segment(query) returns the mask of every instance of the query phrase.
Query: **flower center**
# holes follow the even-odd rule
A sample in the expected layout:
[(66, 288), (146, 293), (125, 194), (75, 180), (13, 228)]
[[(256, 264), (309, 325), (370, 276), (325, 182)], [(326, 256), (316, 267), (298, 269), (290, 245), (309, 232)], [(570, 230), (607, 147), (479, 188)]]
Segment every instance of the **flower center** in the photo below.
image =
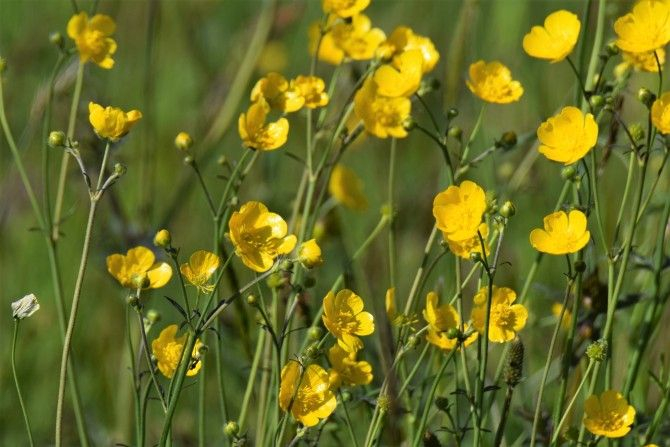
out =
[(491, 322), (498, 326), (503, 327), (513, 327), (516, 319), (515, 315), (512, 311), (510, 306), (501, 304), (493, 305), (491, 309)]

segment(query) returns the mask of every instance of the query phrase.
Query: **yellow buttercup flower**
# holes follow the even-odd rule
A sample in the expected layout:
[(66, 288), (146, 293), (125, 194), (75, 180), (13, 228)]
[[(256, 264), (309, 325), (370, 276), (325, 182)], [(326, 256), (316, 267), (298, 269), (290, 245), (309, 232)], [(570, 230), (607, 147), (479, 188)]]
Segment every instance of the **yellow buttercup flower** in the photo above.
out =
[(180, 270), (185, 279), (203, 293), (210, 293), (214, 288), (214, 284), (208, 284), (208, 282), (220, 264), (220, 257), (213, 253), (205, 250), (198, 250), (191, 255), (188, 262), (181, 265)]
[(436, 226), (450, 240), (455, 242), (469, 240), (476, 236), (486, 208), (486, 199), (484, 190), (474, 182), (465, 180), (458, 186), (450, 186), (445, 190), (437, 194), (433, 203), (433, 215), (436, 220)]
[(321, 249), (314, 238), (300, 244), (298, 252), (298, 259), (305, 267), (309, 269), (320, 266), (323, 262)]
[(325, 106), (328, 104), (329, 100), (328, 94), (325, 90), (325, 82), (321, 78), (314, 76), (301, 76), (296, 77), (291, 83), (294, 88), (298, 90), (303, 99), (305, 107), (312, 109)]
[[(513, 340), (518, 332), (523, 329), (526, 323), (528, 315), (527, 309), (522, 304), (512, 304), (516, 299), (516, 294), (511, 288), (493, 286), (493, 290), (489, 324), (489, 340), (493, 342), (502, 343)], [(484, 285), (474, 297), (474, 306), (471, 313), (471, 318), (474, 326), (480, 334), (484, 334), (486, 318), (488, 295), (488, 287)]]
[[(456, 338), (449, 338), (447, 332), (451, 329), (461, 329), (462, 322), (457, 310), (450, 304), (445, 304), (438, 307), (438, 295), (434, 292), (429, 292), (426, 298), (426, 306), (423, 312), (424, 319), (429, 325), (426, 338), (428, 342), (444, 350), (452, 350), (457, 347), (458, 341)], [(475, 332), (464, 341), (463, 345), (466, 347), (473, 343), (479, 335)], [(466, 333), (468, 330), (468, 325), (464, 324), (463, 329)]]
[(562, 255), (576, 252), (582, 249), (588, 242), (590, 238), (590, 233), (587, 229), (587, 219), (584, 213), (578, 210), (572, 210), (568, 215), (563, 211), (554, 212), (544, 218), (544, 229), (533, 229), (530, 234), (530, 241), (532, 246), (537, 250), (541, 252), (556, 255)]
[(329, 182), (329, 193), (336, 201), (353, 210), (364, 210), (368, 207), (368, 202), (363, 190), (363, 181), (356, 174), (353, 170), (339, 163), (333, 169)]
[(368, 361), (356, 361), (357, 351), (348, 352), (341, 348), (339, 344), (335, 344), (328, 350), (328, 359), (332, 367), (329, 373), (329, 377), (331, 388), (336, 389), (343, 385), (347, 386), (356, 385), (363, 385), (371, 383), (373, 378), (372, 367)]
[(89, 101), (89, 121), (97, 135), (102, 138), (110, 141), (115, 142), (127, 134), (132, 127), (142, 118), (142, 114), (137, 110), (133, 110), (125, 112), (118, 108), (109, 106), (104, 108), (100, 105)]
[(443, 233), (445, 241), (446, 241), (451, 251), (458, 256), (465, 259), (469, 259), (472, 253), (478, 253), (482, 254), (482, 245), (479, 237), (479, 233), (484, 241), (484, 247), (487, 255), (489, 252), (489, 247), (486, 241), (489, 233), (489, 226), (485, 223), (481, 223), (478, 228), (478, 234), (476, 233), (471, 238), (463, 240), (453, 240), (449, 238), (447, 234)]
[(331, 13), (343, 18), (348, 18), (359, 13), (369, 6), (371, 0), (322, 0), (322, 5), (324, 13)]
[(376, 51), (379, 46), (385, 39), (385, 34), (381, 29), (372, 27), (371, 21), (365, 14), (358, 14), (351, 17), (351, 21), (339, 21), (333, 24), (330, 32), (336, 45), (343, 50), (346, 56), (353, 60), (368, 60), (374, 57)]
[(539, 151), (549, 159), (569, 165), (582, 159), (597, 143), (598, 131), (598, 126), (592, 114), (584, 114), (576, 107), (569, 106), (562, 109), (560, 113), (550, 118), (539, 126), (537, 135), (540, 142)]
[(363, 346), (362, 342), (358, 337), (372, 334), (374, 331), (374, 317), (368, 312), (364, 311), (364, 304), (362, 299), (349, 289), (344, 289), (335, 294), (331, 291), (326, 296), (323, 301), (323, 314), (322, 319), (326, 327), (337, 339), (340, 346), (348, 352), (360, 350)]
[[(636, 71), (643, 71), (653, 73), (658, 73), (659, 62), (662, 69), (665, 63), (665, 51), (662, 47), (655, 51), (656, 55), (652, 52), (638, 53), (622, 52), (623, 63), (615, 67), (615, 71), (621, 71), (629, 67), (633, 67)], [(658, 56), (658, 64), (656, 59)]]
[(401, 315), (397, 313), (395, 301), (395, 288), (390, 288), (386, 290), (385, 299), (385, 311), (388, 319), (391, 324), (395, 325), (400, 322)]
[(384, 64), (376, 70), (373, 76), (374, 81), (377, 87), (377, 94), (390, 97), (408, 97), (417, 91), (421, 83), (423, 59), (420, 50), (416, 49), (403, 52), (394, 58), (392, 64)]
[(548, 15), (544, 22), (544, 26), (534, 26), (529, 33), (524, 36), (523, 43), (523, 47), (526, 53), (533, 57), (549, 60), (552, 64), (563, 60), (571, 53), (578, 39), (581, 26), (579, 19), (575, 14), (565, 10), (559, 10)]
[(270, 108), (265, 99), (261, 97), (254, 103), (249, 108), (246, 114), (242, 113), (239, 118), (238, 123), (238, 130), (244, 146), (255, 149), (267, 151), (276, 149), (285, 144), (288, 136), (289, 126), (288, 120), (283, 117), (274, 122), (266, 123), (267, 114), (270, 112)]
[(584, 417), (583, 422), (586, 429), (597, 436), (603, 436), (609, 438), (619, 438), (624, 436), (629, 432), (634, 421), (636, 412), (634, 408), (630, 405), (622, 394), (613, 390), (608, 390), (599, 395), (592, 395), (587, 398), (584, 405)]
[(404, 26), (400, 26), (395, 29), (378, 50), (380, 55), (385, 58), (390, 58), (398, 55), (406, 51), (419, 50), (422, 56), (422, 71), (424, 74), (433, 70), (440, 57), (432, 41), (427, 37), (415, 34), (411, 28)]
[(302, 372), (302, 366), (296, 361), (291, 360), (282, 368), (279, 395), (279, 405), (283, 411), (290, 411), (294, 418), (307, 427), (315, 426), (320, 420), (328, 417), (335, 410), (337, 402), (335, 396), (330, 388), (328, 373), (319, 365), (311, 364)]
[(336, 16), (332, 15), (328, 19), (327, 27), (328, 31), (321, 37), (321, 22), (315, 22), (308, 28), (309, 45), (309, 54), (312, 55), (316, 52), (317, 44), (319, 48), (318, 59), (332, 65), (339, 65), (344, 60), (345, 54), (344, 50), (337, 43), (334, 38), (330, 28), (337, 20)]
[(644, 53), (656, 50), (666, 45), (670, 40), (670, 6), (661, 1), (649, 0), (644, 0), (636, 3), (631, 12), (617, 19), (614, 24), (614, 29), (617, 35), (616, 44), (621, 50), (634, 53)]
[(138, 278), (147, 278), (146, 288), (159, 288), (164, 286), (170, 279), (172, 275), (172, 269), (169, 264), (162, 262), (155, 262), (155, 254), (149, 249), (142, 246), (138, 246), (127, 251), (126, 255), (118, 254), (113, 254), (107, 257), (106, 262), (108, 271), (124, 288), (135, 288)]
[(91, 60), (99, 66), (106, 69), (111, 69), (115, 63), (112, 57), (117, 48), (116, 42), (110, 37), (114, 32), (116, 28), (116, 24), (112, 18), (106, 15), (100, 14), (96, 14), (89, 20), (87, 13), (81, 12), (71, 17), (67, 25), (67, 33), (70, 38), (74, 40), (80, 56), (81, 63), (85, 63)]
[(250, 97), (251, 101), (255, 102), (262, 98), (264, 98), (268, 105), (273, 109), (279, 110), (286, 113), (294, 112), (301, 109), (304, 104), (305, 99), (298, 88), (290, 83), (280, 74), (275, 72), (271, 72), (257, 82), (252, 89)]
[(651, 109), (651, 114), (652, 122), (657, 129), (663, 134), (670, 134), (670, 92), (665, 92), (658, 98), (654, 102)]
[(405, 127), (405, 123), (409, 119), (411, 110), (411, 102), (408, 98), (402, 97), (392, 98), (383, 96), (378, 94), (376, 84), (372, 78), (368, 78), (357, 92), (354, 99), (354, 110), (357, 117), (362, 120), (367, 132), (380, 138), (386, 138), (390, 137), (401, 138), (406, 137), (408, 133)]
[(497, 61), (487, 63), (481, 60), (469, 66), (469, 80), (466, 81), (467, 86), (476, 96), (485, 101), (492, 103), (505, 104), (518, 101), (523, 94), (523, 88), (519, 81), (513, 80), (509, 68)]
[[(156, 359), (159, 371), (167, 378), (172, 378), (179, 365), (187, 338), (186, 333), (180, 337), (176, 337), (178, 326), (174, 324), (162, 330), (158, 338), (153, 340), (151, 345), (153, 354)], [(202, 365), (199, 352), (202, 345), (201, 341), (197, 339), (191, 355), (191, 362), (186, 374), (188, 376), (193, 376), (198, 373)]]
[(286, 223), (280, 215), (270, 212), (262, 202), (250, 201), (241, 206), (240, 210), (233, 213), (229, 221), (229, 237), (235, 248), (236, 253), (247, 267), (257, 272), (265, 272), (273, 266), (275, 258), (280, 255), (290, 253), (297, 243), (297, 238), (293, 235), (287, 235), (288, 228)]

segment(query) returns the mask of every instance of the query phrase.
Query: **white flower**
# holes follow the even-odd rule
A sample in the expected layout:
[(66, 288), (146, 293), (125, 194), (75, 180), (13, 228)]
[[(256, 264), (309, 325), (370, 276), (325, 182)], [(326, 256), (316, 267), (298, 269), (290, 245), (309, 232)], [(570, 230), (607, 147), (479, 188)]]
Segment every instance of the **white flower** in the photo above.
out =
[(18, 300), (11, 303), (12, 313), (14, 319), (20, 320), (29, 317), (39, 310), (40, 306), (35, 295), (33, 294), (29, 294)]

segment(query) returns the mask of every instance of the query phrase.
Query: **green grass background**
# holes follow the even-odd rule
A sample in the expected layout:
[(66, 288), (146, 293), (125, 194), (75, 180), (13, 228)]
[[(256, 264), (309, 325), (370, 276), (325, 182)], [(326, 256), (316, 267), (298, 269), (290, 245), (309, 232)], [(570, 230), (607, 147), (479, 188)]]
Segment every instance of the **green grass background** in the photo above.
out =
[[(129, 170), (103, 201), (93, 237), (89, 268), (84, 287), (73, 350), (82, 389), (83, 404), (94, 445), (131, 444), (131, 403), (124, 334), (124, 292), (106, 271), (105, 256), (141, 244), (149, 245), (168, 206), (178, 199), (178, 211), (167, 223), (175, 242), (186, 254), (198, 248), (210, 248), (212, 225), (201, 191), (189, 194), (177, 188), (179, 178), (194, 177), (171, 142), (180, 130), (189, 131), (197, 142), (202, 140), (218, 107), (227, 95), (264, 3), (260, 1), (102, 1), (98, 9), (117, 20), (115, 67), (110, 71), (87, 65), (76, 133), (85, 162), (96, 167), (103, 149), (87, 123), (88, 100), (143, 111), (145, 118), (113, 152), (113, 162), (123, 162)], [(526, 89), (521, 101), (509, 106), (487, 106), (483, 127), (474, 144), (473, 155), (482, 152), (506, 130), (533, 135), (539, 123), (564, 105), (574, 103), (575, 83), (567, 63), (553, 65), (529, 58), (521, 49), (522, 36), (549, 13), (561, 7), (582, 15), (585, 2), (525, 1), (375, 0), (366, 13), (389, 34), (396, 25), (406, 25), (434, 40), (442, 59), (432, 74), (443, 86), (427, 98), (432, 108), (458, 107), (457, 123), (468, 135), (482, 104), (464, 86), (468, 64), (480, 59), (504, 61)], [(36, 224), (4, 138), (0, 144), (0, 445), (25, 445), (25, 435), (9, 366), (12, 322), (9, 303), (30, 292), (37, 294), (43, 309), (21, 325), (18, 367), (38, 446), (51, 443), (61, 347), (44, 242), (32, 229)], [(34, 187), (41, 191), (42, 116), (49, 76), (57, 55), (48, 38), (50, 31), (64, 34), (73, 6), (67, 1), (1, 0), (0, 5), (0, 54), (9, 63), (4, 82), (7, 112)], [(468, 177), (514, 201), (518, 209), (505, 240), (501, 259), (510, 263), (500, 270), (498, 283), (519, 290), (534, 256), (527, 235), (553, 207), (561, 187), (560, 166), (539, 157), (514, 191), (508, 185), (531, 149), (531, 141), (493, 157), (470, 172)], [(431, 141), (415, 131), (398, 144), (398, 207), (399, 299), (404, 302), (433, 222), (431, 211), (432, 197), (446, 186), (441, 154)], [(352, 253), (378, 221), (380, 207), (385, 203), (389, 141), (364, 136), (342, 159), (362, 176), (371, 207), (364, 214), (338, 209), (339, 231), (324, 240), (325, 266), (316, 274), (317, 284), (310, 298), (312, 304), (320, 299), (341, 270), (345, 252)], [(240, 193), (240, 201), (261, 200), (286, 217), (290, 213), (291, 199), (300, 179), (298, 165), (284, 153), (304, 154), (304, 118), (292, 115), (289, 141), (284, 149), (262, 155)], [(522, 334), (528, 350), (527, 376), (538, 371), (545, 355), (550, 304), (562, 295), (564, 260), (546, 258), (530, 294), (531, 321)], [(307, 26), (320, 17), (320, 1), (281, 1), (269, 37), (283, 46), (288, 57), (283, 72), (287, 77), (308, 72)], [(70, 301), (81, 247), (88, 200), (79, 174), (72, 168), (68, 181), (60, 256), (63, 267), (66, 303)], [(383, 298), (388, 282), (385, 237), (381, 237), (356, 268), (353, 285), (379, 318), (383, 318)], [(226, 378), (233, 414), (237, 413), (250, 363), (231, 313), (226, 316)], [(602, 179), (603, 211), (609, 223), (616, 217), (626, 167), (617, 156)], [(66, 128), (76, 68), (73, 58), (57, 80), (52, 129)], [(192, 445), (196, 431), (195, 387), (189, 387), (175, 419), (177, 445)], [(151, 295), (146, 306), (161, 311), (160, 329), (180, 317), (161, 296), (178, 294), (174, 283)], [(642, 122), (644, 109), (632, 97), (637, 85), (656, 85), (652, 75), (635, 75), (626, 98), (626, 117)], [(213, 151), (235, 160), (242, 152), (235, 120)], [(449, 290), (453, 287), (450, 260), (439, 265), (428, 284)], [(207, 182), (217, 198), (222, 190), (221, 169), (213, 160), (204, 167)], [(378, 339), (370, 340), (366, 353), (378, 372), (375, 384), (381, 383)], [(208, 443), (219, 441), (222, 427), (215, 411), (208, 418)], [(74, 445), (74, 425), (67, 392), (65, 445)], [(608, 4), (606, 40), (612, 38), (611, 23), (627, 4)], [(158, 405), (151, 407), (150, 440), (160, 430)], [(257, 69), (246, 88), (238, 112), (247, 108), (249, 89), (262, 73)], [(348, 93), (351, 85), (347, 69), (341, 79), (339, 99)], [(54, 182), (61, 154), (50, 148)], [(428, 116), (415, 104), (414, 117), (428, 127)], [(333, 68), (320, 63), (318, 73), (328, 80)], [(238, 262), (239, 276), (245, 281), (252, 276)], [(518, 433), (524, 425), (516, 419), (509, 428)], [(252, 347), (257, 333), (254, 327), (246, 341)], [(218, 408), (213, 391), (207, 407)], [(361, 437), (367, 426), (356, 427)], [(530, 401), (516, 403), (529, 409)], [(79, 2), (87, 10), (92, 2)], [(527, 381), (529, 391), (536, 381)]]

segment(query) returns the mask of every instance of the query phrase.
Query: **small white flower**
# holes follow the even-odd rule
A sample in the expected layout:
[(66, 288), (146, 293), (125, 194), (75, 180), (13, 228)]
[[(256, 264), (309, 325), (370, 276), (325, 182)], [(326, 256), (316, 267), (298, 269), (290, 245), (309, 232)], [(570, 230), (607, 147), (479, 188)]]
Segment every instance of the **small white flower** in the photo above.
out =
[(40, 306), (35, 295), (33, 294), (29, 294), (18, 300), (11, 303), (12, 312), (13, 318), (20, 320), (29, 317), (39, 310)]

